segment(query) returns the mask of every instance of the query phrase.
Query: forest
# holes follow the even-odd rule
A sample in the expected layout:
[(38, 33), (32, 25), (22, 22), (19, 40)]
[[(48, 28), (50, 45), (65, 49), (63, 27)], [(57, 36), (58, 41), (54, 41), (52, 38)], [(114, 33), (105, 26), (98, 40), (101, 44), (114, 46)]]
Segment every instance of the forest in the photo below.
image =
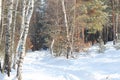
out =
[(0, 0), (0, 67), (1, 73), (6, 73), (9, 77), (10, 75), (11, 69), (16, 69), (17, 73), (16, 76), (18, 80), (22, 80), (22, 65), (24, 61), (24, 57), (26, 56), (26, 52), (30, 50), (33, 51), (45, 50), (49, 50), (52, 56), (59, 57), (64, 55), (67, 59), (71, 58), (75, 58), (76, 53), (80, 52), (84, 52), (93, 45), (98, 44), (100, 49), (99, 52), (101, 52), (104, 50), (104, 46), (107, 42), (112, 41), (114, 45), (120, 42), (120, 14), (119, 16), (120, 10), (120, 0)]

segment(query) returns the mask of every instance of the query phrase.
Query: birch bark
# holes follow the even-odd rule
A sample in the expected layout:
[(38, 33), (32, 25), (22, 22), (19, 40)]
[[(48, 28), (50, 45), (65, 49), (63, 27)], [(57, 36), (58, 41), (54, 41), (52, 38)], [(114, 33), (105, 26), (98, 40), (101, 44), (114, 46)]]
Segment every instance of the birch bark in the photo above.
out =
[(1, 18), (2, 14), (2, 0), (0, 0), (0, 25), (1, 27), (1, 22), (2, 16)]
[(1, 46), (2, 36), (3, 31), (2, 20), (2, 0), (0, 0), (0, 25), (1, 29), (0, 36), (0, 44)]
[(20, 32), (21, 33), (18, 43), (16, 50), (16, 54), (19, 54), (16, 56), (19, 56), (20, 47), (21, 43), (20, 45), (21, 41), (21, 39), (24, 31), (25, 25), (25, 18), (26, 6), (26, 0), (23, 0), (22, 3), (22, 7), (23, 5), (22, 10), (22, 19), (21, 17), (22, 20)]
[(74, 21), (73, 19), (74, 23), (73, 21), (72, 32), (72, 37), (71, 50), (71, 54), (72, 56), (74, 45), (74, 36), (76, 24), (76, 0), (74, 0)]
[(66, 10), (65, 7), (65, 2), (66, 1), (62, 0), (62, 7), (64, 15), (64, 20), (66, 28), (66, 30), (67, 36), (66, 34), (67, 42), (67, 50), (66, 57), (69, 58), (69, 55), (71, 52), (70, 42), (69, 29), (68, 23)]
[(53, 56), (53, 47), (55, 40), (53, 39), (50, 47), (50, 51)]
[(25, 21), (24, 26), (25, 24), (24, 30), (22, 36), (20, 45), (21, 49), (19, 57), (18, 66), (17, 70), (17, 74), (18, 80), (22, 80), (22, 73), (21, 75), (22, 71), (22, 65), (24, 57), (25, 51), (25, 46), (28, 33), (29, 29), (29, 23), (33, 12), (34, 6), (34, 0), (29, 0), (30, 4), (29, 3), (27, 10), (29, 11), (26, 12)]
[(16, 2), (15, 6), (14, 19), (13, 25), (13, 29), (12, 42), (12, 53), (14, 54), (13, 63), (13, 67), (15, 70), (16, 66), (16, 55), (14, 47), (15, 49), (15, 35), (16, 23), (17, 12), (18, 4), (19, 0), (14, 0), (16, 1), (15, 4)]
[(13, 10), (12, 12), (13, 8), (13, 0), (8, 0), (6, 1), (7, 7), (7, 12), (8, 10), (7, 15), (6, 28), (6, 41), (5, 54), (4, 68), (4, 69), (8, 75), (9, 77), (10, 75), (10, 69), (11, 71), (10, 62), (11, 64), (10, 60), (10, 56), (11, 52), (10, 54), (11, 46), (11, 34), (10, 36), (11, 30), (12, 18), (12, 14)]

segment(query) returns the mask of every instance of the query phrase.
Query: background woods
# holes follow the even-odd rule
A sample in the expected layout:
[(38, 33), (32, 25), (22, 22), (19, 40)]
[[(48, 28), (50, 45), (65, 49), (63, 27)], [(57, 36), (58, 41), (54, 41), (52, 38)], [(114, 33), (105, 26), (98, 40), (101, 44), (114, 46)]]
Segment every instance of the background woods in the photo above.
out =
[[(36, 27), (35, 29), (31, 28), (30, 33), (30, 37), (33, 47), (32, 45), (32, 50), (46, 49), (50, 48), (52, 54), (57, 56), (64, 55), (70, 55), (74, 52), (84, 51), (84, 49), (98, 42), (100, 43), (100, 41), (104, 42), (104, 44), (108, 41), (110, 41), (114, 39), (114, 34), (113, 25), (111, 25), (115, 22), (112, 22), (112, 12), (111, 14), (112, 7), (111, 3), (106, 1), (100, 0), (86, 0), (88, 1), (80, 0), (66, 0), (62, 1), (58, 0), (54, 1), (55, 0), (43, 0), (45, 1), (38, 6), (40, 7), (36, 7), (36, 12), (34, 12), (33, 19), (35, 21), (31, 21), (34, 23), (30, 25), (32, 26), (35, 25)], [(100, 39), (101, 37), (101, 41)], [(69, 46), (69, 50), (68, 48)], [(68, 49), (68, 53), (67, 51)]]

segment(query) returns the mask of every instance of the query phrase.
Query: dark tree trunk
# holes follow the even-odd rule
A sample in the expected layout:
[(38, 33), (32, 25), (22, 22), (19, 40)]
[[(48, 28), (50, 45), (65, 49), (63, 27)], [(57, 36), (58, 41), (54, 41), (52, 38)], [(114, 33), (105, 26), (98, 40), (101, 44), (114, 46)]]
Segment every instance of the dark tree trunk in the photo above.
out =
[(115, 46), (117, 38), (116, 33), (116, 29), (115, 16), (115, 1), (113, 0), (111, 0), (112, 6), (112, 18), (113, 30), (113, 43)]

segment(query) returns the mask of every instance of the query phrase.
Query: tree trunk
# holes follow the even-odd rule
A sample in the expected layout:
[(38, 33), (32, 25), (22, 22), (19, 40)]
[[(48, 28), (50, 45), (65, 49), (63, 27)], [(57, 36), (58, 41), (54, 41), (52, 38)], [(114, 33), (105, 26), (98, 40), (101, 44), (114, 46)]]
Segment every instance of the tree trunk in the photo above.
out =
[(11, 30), (12, 16), (13, 2), (13, 0), (7, 0), (6, 5), (7, 3), (8, 8), (7, 9), (8, 13), (7, 11), (7, 17), (6, 30), (6, 41), (5, 54), (4, 68), (4, 69), (8, 75), (9, 77), (10, 75), (10, 69), (11, 71), (10, 62), (11, 64), (10, 60), (10, 56), (11, 52), (10, 54), (11, 50), (11, 34), (10, 36)]
[(69, 30), (67, 17), (65, 6), (64, 2), (66, 1), (62, 0), (62, 7), (64, 15), (64, 19), (66, 30), (67, 35), (66, 33), (67, 43), (66, 41), (67, 45), (67, 50), (66, 57), (69, 58), (69, 54), (71, 53), (70, 41)]
[(116, 37), (115, 24), (115, 2), (112, 0), (111, 0), (112, 2), (112, 18), (113, 30), (113, 43), (115, 46), (116, 42)]
[(0, 32), (1, 30), (0, 35), (0, 46), (1, 44), (3, 31), (2, 20), (2, 0), (0, 0), (0, 30), (1, 28)]
[(23, 0), (22, 3), (22, 13), (21, 11), (22, 14), (21, 21), (22, 19), (20, 31), (20, 36), (17, 46), (16, 51), (14, 57), (14, 64), (13, 64), (15, 68), (17, 62), (19, 59), (21, 48), (20, 44), (21, 45), (22, 36), (24, 31), (23, 27), (24, 29), (25, 27), (25, 23), (24, 25), (25, 21), (25, 12), (26, 8), (25, 10), (26, 6), (26, 0)]
[(118, 41), (118, 28), (119, 24), (118, 26), (119, 20), (119, 15), (120, 14), (116, 13), (116, 29), (115, 30), (116, 42)]
[(104, 49), (104, 45), (103, 47), (104, 44), (102, 38), (102, 31), (100, 31), (99, 42), (99, 53), (103, 53)]
[(16, 23), (17, 12), (18, 4), (19, 0), (16, 0), (15, 10), (14, 15), (13, 30), (12, 41), (12, 53), (14, 54), (13, 63), (13, 69), (17, 68), (16, 67), (16, 59), (15, 46), (15, 35)]
[(53, 51), (54, 39), (53, 39), (50, 47), (50, 51), (53, 56)]
[(117, 9), (116, 12), (117, 10), (116, 15), (116, 42), (118, 42), (118, 36), (119, 32), (118, 34), (119, 22), (119, 11), (120, 11), (119, 7), (120, 3), (119, 5), (119, 0), (116, 0), (116, 5)]
[(2, 0), (0, 0), (0, 23), (1, 25), (2, 13)]
[(74, 22), (72, 28), (72, 37), (71, 50), (71, 54), (72, 56), (74, 45), (74, 36), (76, 24), (76, 0), (74, 0)]
[(17, 54), (20, 48), (21, 39), (24, 31), (25, 25), (25, 16), (26, 8), (25, 10), (26, 6), (26, 0), (23, 0), (22, 3), (23, 8), (22, 6), (22, 13), (21, 11), (22, 15), (22, 19), (21, 17), (22, 22), (21, 25), (20, 34), (21, 34), (19, 39), (16, 51)]
[(23, 34), (22, 35), (21, 42), (19, 47), (21, 47), (19, 59), (18, 63), (17, 74), (18, 80), (22, 80), (22, 73), (21, 75), (22, 71), (22, 65), (24, 57), (25, 52), (25, 48), (26, 40), (28, 34), (29, 28), (29, 23), (33, 12), (34, 4), (34, 0), (29, 0), (30, 2), (29, 6), (28, 4), (28, 10), (27, 8), (28, 12), (25, 13), (27, 13), (25, 17), (25, 27), (23, 33), (22, 31)]

